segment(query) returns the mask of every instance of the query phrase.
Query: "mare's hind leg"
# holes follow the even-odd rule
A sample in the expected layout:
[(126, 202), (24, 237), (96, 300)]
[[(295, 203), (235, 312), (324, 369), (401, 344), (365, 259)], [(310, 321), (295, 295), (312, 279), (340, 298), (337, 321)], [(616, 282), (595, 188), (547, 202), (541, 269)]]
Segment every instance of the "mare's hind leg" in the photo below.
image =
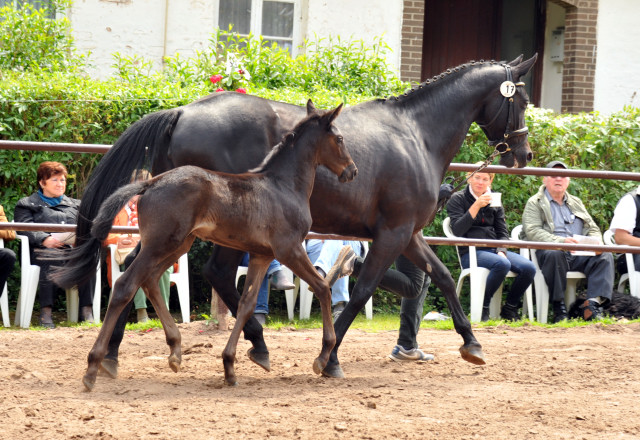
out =
[(361, 268), (360, 273), (347, 305), (334, 324), (336, 336), (336, 344), (332, 352), (328, 363), (322, 372), (323, 376), (337, 378), (343, 378), (344, 374), (339, 362), (337, 353), (342, 340), (352, 322), (374, 292), (386, 270), (390, 267), (396, 256), (400, 254), (407, 244), (411, 236), (412, 230), (408, 227), (391, 230), (387, 230), (377, 235), (373, 241), (368, 254)]
[[(212, 286), (215, 291), (226, 305), (234, 316), (237, 316), (238, 305), (240, 297), (235, 284), (235, 278), (238, 266), (245, 252), (223, 247), (218, 245), (215, 245), (211, 256), (203, 268), (203, 273)], [(253, 316), (247, 321), (243, 329), (245, 339), (250, 341), (253, 346), (248, 353), (250, 359), (267, 371), (270, 371), (270, 366), (269, 353), (263, 337), (263, 328)]]
[[(293, 271), (298, 276), (307, 282), (320, 302), (323, 324), (323, 336), (321, 353), (315, 360), (313, 364), (313, 369), (316, 374), (321, 374), (328, 362), (331, 351), (335, 345), (336, 339), (331, 312), (331, 291), (328, 283), (317, 271), (307, 256), (306, 252), (302, 246), (298, 246), (291, 249), (286, 257), (278, 256), (279, 260)], [(339, 260), (336, 264), (340, 264)]]
[(225, 378), (225, 382), (229, 385), (237, 386), (237, 379), (235, 373), (234, 364), (236, 357), (236, 350), (239, 337), (243, 327), (252, 316), (256, 305), (258, 292), (263, 279), (274, 256), (263, 256), (251, 255), (247, 276), (243, 293), (238, 305), (237, 315), (235, 323), (227, 344), (222, 354)]
[(459, 299), (456, 293), (455, 282), (445, 265), (440, 261), (432, 250), (424, 240), (421, 233), (413, 235), (408, 247), (403, 253), (408, 258), (417, 266), (423, 269), (431, 278), (434, 283), (443, 293), (451, 313), (455, 329), (463, 338), (464, 344), (460, 348), (460, 352), (463, 359), (474, 364), (481, 365), (485, 364), (484, 356), (481, 345), (476, 339), (474, 335), (469, 321), (461, 306)]

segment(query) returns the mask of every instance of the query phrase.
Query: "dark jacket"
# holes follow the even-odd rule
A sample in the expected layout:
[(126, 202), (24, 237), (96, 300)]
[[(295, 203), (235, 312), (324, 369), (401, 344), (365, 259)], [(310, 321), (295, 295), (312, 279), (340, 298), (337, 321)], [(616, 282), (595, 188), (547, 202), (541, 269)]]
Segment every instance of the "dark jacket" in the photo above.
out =
[[(21, 223), (44, 223), (67, 224), (76, 224), (78, 209), (80, 204), (80, 200), (75, 199), (63, 196), (61, 203), (55, 207), (51, 207), (41, 199), (37, 192), (30, 196), (20, 199), (17, 204), (14, 211), (14, 221)], [(41, 231), (24, 231), (19, 233), (28, 236), (31, 247), (43, 247), (42, 243), (46, 238), (50, 236), (50, 233)]]
[[(469, 209), (475, 200), (468, 186), (464, 189), (453, 194), (446, 207), (448, 215), (451, 220), (451, 227), (453, 234), (459, 237), (482, 239), (507, 240), (510, 238), (505, 219), (503, 207), (492, 208), (488, 205), (480, 209), (475, 219), (470, 216)], [(496, 252), (501, 251), (506, 253), (506, 248), (495, 248), (483, 247), (482, 250)], [(468, 253), (468, 247), (459, 246), (459, 251), (461, 255)]]

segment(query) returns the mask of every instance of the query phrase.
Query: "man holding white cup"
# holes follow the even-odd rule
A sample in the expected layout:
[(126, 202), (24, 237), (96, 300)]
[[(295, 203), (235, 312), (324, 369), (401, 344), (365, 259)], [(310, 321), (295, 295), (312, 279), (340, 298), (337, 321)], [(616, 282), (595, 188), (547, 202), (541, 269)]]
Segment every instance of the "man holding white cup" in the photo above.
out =
[[(495, 176), (493, 173), (479, 172), (472, 175), (468, 172), (467, 177), (468, 184), (466, 188), (453, 194), (447, 205), (447, 211), (451, 221), (451, 227), (453, 234), (459, 237), (483, 239), (508, 240), (510, 236), (506, 223), (501, 201), (501, 194), (492, 192), (490, 188)], [(486, 322), (489, 318), (489, 305), (494, 294), (503, 282), (508, 272), (512, 271), (517, 274), (507, 295), (506, 301), (501, 311), (501, 318), (508, 320), (519, 320), (518, 310), (521, 298), (532, 282), (536, 271), (533, 263), (519, 254), (503, 248), (479, 247), (477, 251), (477, 260), (478, 266), (489, 269), (490, 273), (487, 279), (481, 320)], [(462, 265), (465, 269), (469, 267), (469, 256), (467, 247), (460, 247), (459, 252)], [(478, 166), (483, 163), (479, 161)]]

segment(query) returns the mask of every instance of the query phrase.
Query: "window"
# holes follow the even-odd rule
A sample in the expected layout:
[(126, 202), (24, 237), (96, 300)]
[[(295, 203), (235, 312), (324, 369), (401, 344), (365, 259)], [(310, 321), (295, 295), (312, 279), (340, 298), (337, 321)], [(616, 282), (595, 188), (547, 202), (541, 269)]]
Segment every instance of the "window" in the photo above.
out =
[(266, 41), (276, 43), (281, 47), (289, 51), (290, 55), (295, 55), (298, 44), (299, 25), (296, 15), (299, 10), (299, 0), (219, 0), (218, 26), (225, 31), (231, 23), (235, 32), (245, 36), (251, 33), (255, 35), (262, 35)]
[(13, 5), (15, 7), (19, 7), (25, 4), (29, 4), (36, 9), (45, 8), (43, 9), (48, 9), (48, 18), (55, 19), (55, 12), (53, 8), (52, 0), (0, 0), (0, 7)]

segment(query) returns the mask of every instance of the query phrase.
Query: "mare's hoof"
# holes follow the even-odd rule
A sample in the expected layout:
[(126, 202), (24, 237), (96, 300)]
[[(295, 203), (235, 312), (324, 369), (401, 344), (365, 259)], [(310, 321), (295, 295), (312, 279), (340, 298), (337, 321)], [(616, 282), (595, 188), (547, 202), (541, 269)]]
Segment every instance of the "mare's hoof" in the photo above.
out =
[(83, 383), (85, 387), (86, 391), (92, 391), (93, 388), (95, 384), (95, 378), (92, 378), (87, 375), (85, 375), (82, 380)]
[(271, 371), (270, 366), (269, 352), (256, 352), (254, 348), (250, 348), (247, 352), (249, 359), (261, 367), (265, 370), (269, 372)]
[(174, 355), (170, 355), (168, 360), (170, 368), (176, 373), (180, 371), (181, 364), (181, 360), (178, 356)]
[[(328, 365), (321, 371), (322, 376), (331, 378), (335, 378), (340, 379), (345, 378), (344, 372), (343, 371), (339, 363)], [(314, 371), (315, 369), (315, 364), (314, 366)]]
[(101, 361), (99, 370), (99, 374), (105, 376), (109, 377), (116, 380), (118, 373), (118, 361), (116, 360), (106, 358)]
[(466, 361), (476, 365), (483, 365), (486, 363), (483, 355), (481, 344), (468, 344), (460, 347), (460, 351), (462, 358)]

